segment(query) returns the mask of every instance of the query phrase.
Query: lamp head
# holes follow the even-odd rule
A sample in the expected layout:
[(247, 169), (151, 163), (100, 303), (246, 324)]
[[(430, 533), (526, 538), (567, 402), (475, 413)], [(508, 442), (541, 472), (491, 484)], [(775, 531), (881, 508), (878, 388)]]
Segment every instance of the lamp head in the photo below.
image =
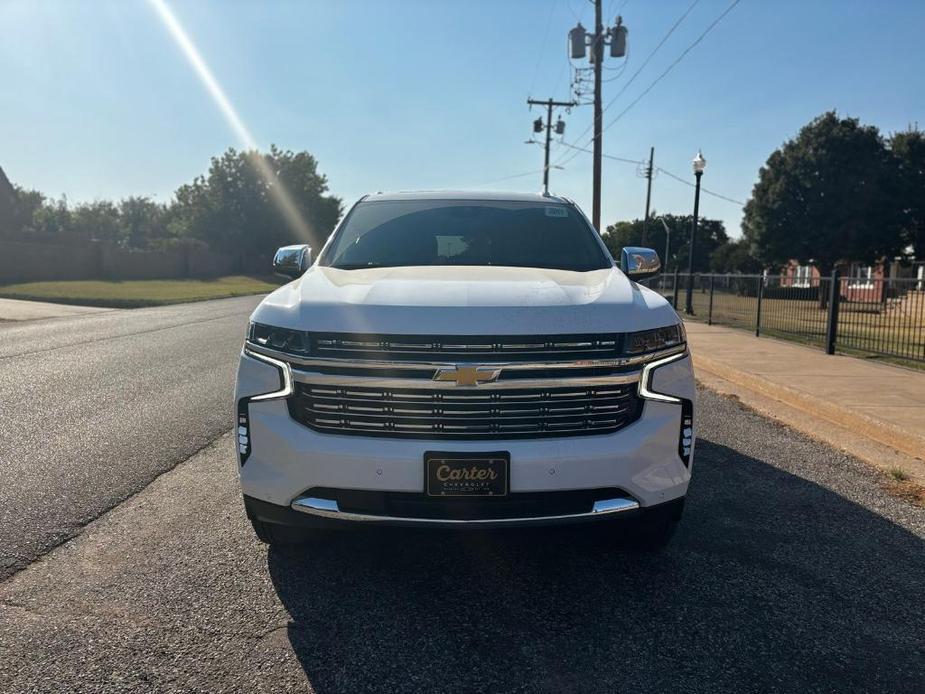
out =
[(696, 157), (693, 159), (692, 164), (693, 172), (696, 174), (702, 174), (706, 166), (706, 160), (703, 156), (701, 151), (699, 149)]

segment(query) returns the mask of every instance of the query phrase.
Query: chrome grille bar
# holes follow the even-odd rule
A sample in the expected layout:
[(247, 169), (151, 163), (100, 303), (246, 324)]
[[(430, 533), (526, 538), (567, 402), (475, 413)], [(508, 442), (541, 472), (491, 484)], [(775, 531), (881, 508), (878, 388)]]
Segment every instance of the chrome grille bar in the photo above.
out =
[(506, 392), (485, 392), (475, 389), (458, 390), (451, 399), (441, 390), (424, 391), (371, 387), (342, 387), (333, 389), (308, 383), (296, 383), (296, 394), (289, 401), (290, 414), (298, 421), (321, 432), (344, 434), (368, 434), (422, 438), (493, 438), (559, 436), (615, 431), (635, 421), (642, 410), (635, 382), (620, 385), (610, 384), (604, 387), (551, 388), (548, 383), (540, 390), (522, 389)]
[(320, 357), (395, 360), (441, 358), (452, 360), (463, 358), (491, 359), (493, 355), (503, 354), (517, 361), (616, 357), (620, 338), (617, 334), (601, 335), (456, 336), (400, 335), (366, 335), (342, 333), (311, 333), (312, 352)]
[(606, 386), (638, 382), (640, 374), (639, 370), (630, 372), (594, 377), (585, 376), (568, 378), (520, 379), (502, 380), (481, 384), (477, 386), (458, 386), (451, 382), (443, 382), (417, 378), (400, 378), (330, 374), (292, 368), (293, 381), (314, 385), (347, 386), (368, 386), (386, 389), (413, 388), (430, 391), (446, 391), (458, 393), (462, 391), (495, 391), (577, 386)]

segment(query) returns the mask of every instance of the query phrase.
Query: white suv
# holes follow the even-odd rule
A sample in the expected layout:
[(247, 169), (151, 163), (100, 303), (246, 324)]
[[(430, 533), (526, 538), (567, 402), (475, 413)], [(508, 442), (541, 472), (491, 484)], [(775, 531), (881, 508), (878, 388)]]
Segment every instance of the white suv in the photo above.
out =
[(281, 248), (273, 261), (276, 271), (296, 278), (267, 297), (253, 312), (238, 371), (236, 393), (239, 474), (247, 513), (259, 538), (270, 543), (301, 541), (316, 529), (354, 524), (455, 527), (491, 527), (621, 520), (606, 527), (619, 537), (630, 535), (645, 545), (663, 546), (680, 518), (690, 477), (694, 440), (695, 384), (683, 326), (673, 308), (658, 294), (633, 281), (657, 274), (660, 262), (653, 250), (625, 247), (618, 268), (596, 231), (572, 201), (545, 195), (438, 192), (370, 195), (353, 205), (312, 265), (307, 245)]

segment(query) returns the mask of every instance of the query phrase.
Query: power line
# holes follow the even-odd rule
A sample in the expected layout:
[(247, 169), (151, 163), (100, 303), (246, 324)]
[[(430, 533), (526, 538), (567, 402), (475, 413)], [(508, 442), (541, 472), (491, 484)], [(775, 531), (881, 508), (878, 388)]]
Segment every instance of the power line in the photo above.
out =
[(640, 67), (630, 78), (619, 92), (609, 101), (605, 110), (609, 109), (629, 87), (635, 80), (678, 27), (701, 0), (694, 0), (691, 4), (673, 24), (655, 47), (649, 54), (640, 66)]
[[(602, 111), (600, 104), (600, 77), (602, 57), (599, 45), (595, 45), (595, 117), (593, 123), (596, 133), (590, 142), (594, 142), (595, 170), (594, 219), (597, 226), (597, 213), (600, 158), (602, 157), (643, 166), (644, 162), (603, 154), (600, 150), (602, 133), (618, 122), (633, 108), (693, 50), (742, 0), (733, 0), (706, 28), (694, 41), (690, 44), (634, 99), (614, 118), (602, 128), (600, 123), (602, 112), (610, 108), (616, 101), (631, 85), (677, 28), (699, 3), (699, 0), (693, 0), (618, 93), (611, 99)], [(572, 143), (567, 143), (563, 140), (558, 143), (576, 151), (559, 156), (552, 165), (564, 165), (574, 160), (579, 153), (590, 151), (576, 145), (592, 127), (588, 126)], [(595, 4), (596, 14), (595, 38), (601, 33), (600, 4), (601, 0), (588, 0)], [(703, 189), (705, 193), (734, 204), (744, 206), (741, 202), (729, 197)], [(687, 181), (659, 167), (657, 170), (688, 185), (694, 185)], [(575, 14), (569, 1), (569, 10)], [(580, 26), (574, 32), (582, 30)]]
[(567, 6), (570, 12), (579, 23), (586, 10), (587, 7), (583, 8), (581, 12), (581, 16), (573, 9), (571, 0), (566, 0)]
[(558, 3), (558, 0), (554, 0), (550, 7), (550, 11), (548, 15), (540, 52), (535, 66), (530, 88), (529, 93), (533, 92), (541, 63), (544, 56), (549, 37), (551, 25), (551, 21)]
[(712, 30), (741, 0), (733, 0), (729, 6), (701, 33), (695, 41), (691, 44), (640, 94), (622, 111), (612, 120), (605, 126), (604, 130), (608, 129), (617, 122), (643, 98), (666, 76), (670, 73), (673, 68), (682, 61), (684, 57), (706, 37)]
[[(701, 192), (734, 204), (744, 208), (745, 203), (740, 201), (705, 188), (701, 185)], [(655, 167), (655, 171), (663, 174), (690, 187), (695, 187), (695, 184), (661, 167)], [(637, 160), (606, 154), (601, 155), (608, 159), (636, 165), (647, 165), (648, 162), (644, 160)], [(578, 153), (592, 153), (592, 150), (580, 147), (564, 142), (560, 142), (561, 145), (578, 151)]]
[(566, 71), (569, 67), (569, 63), (562, 63), (562, 64), (555, 83), (551, 93), (555, 94), (558, 90), (559, 86)]
[[(745, 206), (744, 202), (731, 198), (707, 189), (701, 186), (701, 192), (737, 205), (741, 207)], [(690, 187), (696, 187), (695, 184), (683, 178), (660, 167), (656, 167), (657, 171), (666, 175)]]
[(618, 73), (601, 81), (607, 83), (612, 82), (622, 77), (627, 68), (630, 56), (630, 52), (629, 47), (627, 47), (626, 56), (622, 65), (617, 68), (611, 68), (607, 66), (601, 66), (606, 70)]
[[(645, 164), (645, 160), (634, 160), (604, 153), (601, 155), (605, 158), (626, 163), (630, 163), (636, 165)], [(593, 150), (576, 146), (572, 144), (560, 141), (560, 145), (585, 153), (593, 154)]]
[[(673, 24), (655, 47), (649, 54), (637, 70), (623, 86), (621, 90), (610, 100), (604, 109), (605, 113), (635, 80), (654, 56), (666, 42), (677, 28), (701, 0), (694, 0), (691, 4)], [(573, 142), (574, 145), (585, 136), (591, 129), (590, 124)], [(556, 163), (564, 165), (570, 162), (577, 154), (570, 155), (570, 158), (564, 161), (560, 158)]]
[(534, 176), (545, 172), (545, 168), (539, 169), (512, 175), (473, 185), (463, 186), (463, 188), (479, 188), (509, 180), (530, 176)]
[[(616, 123), (638, 103), (666, 76), (677, 66), (690, 51), (700, 43), (741, 0), (733, 0), (729, 6), (654, 80), (622, 111), (603, 128), (604, 132)], [(676, 27), (699, 1), (695, 1), (669, 31), (665, 38), (670, 35)], [(570, 162), (578, 154), (573, 154), (566, 159), (561, 158), (554, 163), (564, 165)], [(639, 72), (637, 71), (620, 92), (611, 100), (611, 104), (619, 95), (623, 93)], [(664, 38), (655, 51), (665, 42)], [(587, 134), (588, 127), (582, 135)]]

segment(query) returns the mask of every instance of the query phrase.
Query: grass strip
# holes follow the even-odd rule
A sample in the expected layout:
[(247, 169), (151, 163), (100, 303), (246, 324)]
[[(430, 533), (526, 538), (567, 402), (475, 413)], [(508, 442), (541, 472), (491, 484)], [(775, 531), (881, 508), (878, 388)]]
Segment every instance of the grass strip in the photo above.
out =
[(235, 275), (208, 279), (179, 279), (112, 281), (73, 281), (33, 282), (0, 286), (0, 297), (14, 299), (42, 301), (66, 304), (118, 308), (133, 308), (174, 304), (271, 292), (283, 282), (274, 277), (262, 277)]

